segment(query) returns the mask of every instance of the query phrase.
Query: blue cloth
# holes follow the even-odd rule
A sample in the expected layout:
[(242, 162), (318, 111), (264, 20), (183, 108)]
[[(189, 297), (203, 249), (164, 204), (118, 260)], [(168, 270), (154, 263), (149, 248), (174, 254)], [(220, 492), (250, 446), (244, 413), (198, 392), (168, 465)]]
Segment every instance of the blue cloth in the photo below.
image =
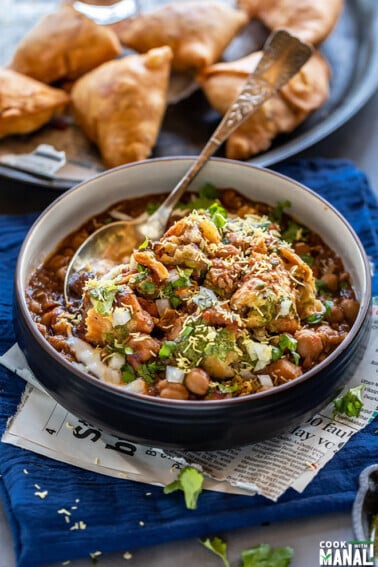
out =
[[(161, 488), (103, 476), (63, 464), (10, 445), (0, 443), (0, 489), (13, 534), (18, 566), (24, 567), (84, 557), (97, 550), (104, 552), (121, 551), (171, 540), (207, 536), (226, 530), (268, 522), (332, 512), (349, 510), (356, 492), (359, 472), (366, 466), (378, 462), (378, 424), (376, 420), (350, 440), (301, 495), (290, 489), (276, 504), (260, 496), (228, 495), (207, 491), (200, 496), (198, 510), (186, 511), (181, 491), (164, 496)], [(369, 255), (374, 259), (378, 274), (378, 207), (365, 176), (349, 162), (319, 160), (297, 161), (276, 169), (309, 186), (330, 201), (351, 223), (359, 235)], [(19, 247), (34, 216), (0, 216), (0, 272), (1, 284), (0, 307), (0, 353), (5, 352), (14, 342), (11, 314), (13, 271)], [(24, 382), (0, 366), (0, 434), (5, 428), (7, 418), (14, 414), (24, 387)], [(57, 511), (62, 508), (70, 509), (71, 505), (78, 505), (72, 520), (82, 520), (87, 526), (85, 530), (70, 531), (68, 525)], [(35, 483), (48, 492), (48, 497), (42, 500), (35, 496)], [(378, 295), (378, 276), (374, 280), (374, 294)]]

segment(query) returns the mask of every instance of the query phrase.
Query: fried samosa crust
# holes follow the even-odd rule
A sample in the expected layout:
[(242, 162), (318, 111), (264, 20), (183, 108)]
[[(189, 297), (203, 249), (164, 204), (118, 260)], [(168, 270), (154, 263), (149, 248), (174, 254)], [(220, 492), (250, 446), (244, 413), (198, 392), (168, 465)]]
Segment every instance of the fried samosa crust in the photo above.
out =
[[(327, 62), (319, 52), (315, 52), (309, 60), (295, 76), (283, 87), (279, 93), (268, 100), (243, 123), (229, 138), (226, 144), (226, 157), (233, 159), (246, 159), (269, 148), (274, 138), (281, 133), (289, 133), (301, 123), (310, 113), (318, 108), (327, 100), (329, 93), (330, 70)], [(211, 106), (222, 115), (226, 112), (241, 90), (248, 76), (255, 68), (261, 57), (261, 52), (255, 52), (235, 62), (216, 64), (205, 69), (197, 78)]]
[(144, 14), (115, 27), (121, 41), (125, 45), (134, 49), (139, 52), (145, 52), (150, 49), (168, 44), (173, 52), (172, 68), (177, 71), (184, 72), (198, 70), (217, 61), (227, 46), (240, 30), (248, 21), (248, 16), (242, 11), (217, 2), (198, 1), (173, 2), (162, 7), (153, 12)]
[(317, 45), (326, 39), (333, 29), (342, 11), (344, 0), (250, 0), (238, 0), (238, 7), (246, 11), (251, 19), (258, 18), (271, 30), (285, 29), (302, 40), (311, 44)]
[(10, 135), (17, 134), (26, 134), (35, 131), (50, 120), (53, 115), (60, 113), (69, 102), (70, 98), (63, 90), (54, 88), (28, 77), (11, 70), (0, 68), (0, 138)]
[(112, 167), (147, 158), (155, 145), (165, 111), (172, 55), (171, 48), (165, 47), (154, 49), (143, 55), (132, 55), (106, 63), (87, 74), (76, 82), (71, 93), (76, 121), (88, 138), (98, 146), (106, 167)]
[(63, 6), (61, 9), (44, 17), (26, 34), (17, 47), (10, 65), (12, 69), (46, 83), (51, 83), (64, 79), (73, 80), (99, 65), (116, 57), (121, 51), (121, 46), (117, 36), (112, 30), (98, 25), (69, 6)]

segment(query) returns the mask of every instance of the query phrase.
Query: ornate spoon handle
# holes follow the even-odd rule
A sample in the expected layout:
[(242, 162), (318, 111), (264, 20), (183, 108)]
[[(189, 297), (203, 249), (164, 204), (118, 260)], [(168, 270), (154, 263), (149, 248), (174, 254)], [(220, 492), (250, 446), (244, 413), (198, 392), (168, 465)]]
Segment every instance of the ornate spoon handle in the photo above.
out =
[(280, 30), (270, 35), (264, 47), (262, 57), (255, 71), (251, 73), (239, 95), (229, 109), (196, 160), (159, 208), (157, 212), (150, 217), (145, 229), (145, 234), (153, 239), (156, 233), (158, 238), (163, 231), (172, 210), (190, 183), (204, 165), (213, 154), (238, 126), (268, 99), (287, 83), (291, 77), (295, 75), (313, 53), (310, 46), (301, 42), (298, 38), (292, 36), (284, 30)]

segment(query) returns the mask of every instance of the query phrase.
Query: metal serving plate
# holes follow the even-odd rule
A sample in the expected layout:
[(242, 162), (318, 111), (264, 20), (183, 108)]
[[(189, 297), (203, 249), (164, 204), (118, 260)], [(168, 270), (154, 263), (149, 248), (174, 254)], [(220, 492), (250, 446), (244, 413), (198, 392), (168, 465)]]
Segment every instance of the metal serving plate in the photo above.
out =
[[(294, 155), (316, 143), (340, 127), (358, 111), (375, 91), (378, 85), (378, 8), (376, 0), (346, 0), (343, 13), (333, 32), (322, 46), (321, 50), (330, 63), (332, 71), (331, 94), (326, 104), (312, 115), (291, 134), (278, 137), (270, 149), (250, 159), (249, 163), (260, 166), (268, 166)], [(21, 154), (33, 152), (41, 144), (50, 145), (59, 152), (65, 151), (66, 164), (54, 173), (42, 176), (40, 172), (25, 171), (0, 163), (0, 175), (20, 181), (63, 191), (83, 180), (91, 177), (105, 169), (96, 148), (89, 143), (77, 127), (68, 119), (48, 125), (31, 135), (7, 138), (0, 141), (0, 158), (6, 154)], [(171, 103), (168, 107), (156, 146), (151, 157), (186, 155), (197, 155), (218, 123), (219, 115), (210, 108), (202, 92), (184, 77), (176, 76), (171, 83)], [(9, 57), (22, 34), (30, 28), (33, 21), (21, 5), (28, 4), (23, 0), (12, 0), (13, 7), (18, 5), (17, 18), (10, 18), (4, 29), (6, 33), (0, 41), (0, 58)], [(252, 22), (229, 47), (224, 55), (226, 60), (236, 59), (261, 47), (267, 36), (267, 30), (257, 22)], [(45, 0), (38, 16), (51, 11), (58, 2), (54, 0)], [(151, 0), (145, 4), (151, 9), (153, 3)], [(34, 20), (37, 15), (34, 4)], [(6, 9), (0, 19), (5, 17)]]

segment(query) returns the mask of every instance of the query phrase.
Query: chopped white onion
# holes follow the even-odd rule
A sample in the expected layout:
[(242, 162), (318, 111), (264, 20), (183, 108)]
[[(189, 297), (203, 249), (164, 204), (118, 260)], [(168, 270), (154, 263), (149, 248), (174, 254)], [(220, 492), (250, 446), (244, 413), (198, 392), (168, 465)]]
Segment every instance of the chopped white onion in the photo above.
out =
[(272, 355), (272, 349), (271, 345), (260, 343), (251, 340), (245, 342), (246, 349), (252, 361), (257, 361), (255, 365), (255, 371), (259, 370), (263, 368), (270, 363)]
[(145, 382), (142, 378), (138, 378), (127, 384), (123, 387), (128, 391), (135, 393), (145, 394), (147, 390), (147, 387)]
[(213, 290), (207, 288), (203, 286), (199, 286), (199, 293), (192, 297), (192, 301), (199, 307), (203, 309), (207, 309), (209, 308), (218, 302), (217, 297)]
[(125, 357), (119, 353), (113, 353), (109, 360), (108, 365), (111, 368), (115, 370), (120, 370), (125, 363)]
[(286, 317), (289, 314), (291, 306), (292, 306), (292, 302), (290, 299), (286, 298), (281, 301), (279, 312), (278, 315), (282, 317)]
[(171, 366), (167, 366), (166, 371), (166, 378), (168, 382), (174, 383), (178, 383), (182, 384), (184, 380), (185, 376), (185, 371), (176, 367)]
[(114, 327), (124, 325), (128, 323), (131, 319), (131, 315), (129, 310), (127, 308), (117, 307), (113, 310), (112, 317), (112, 323)]
[(156, 305), (159, 315), (162, 316), (162, 315), (166, 310), (170, 308), (170, 303), (168, 298), (163, 298), (159, 299), (156, 299)]
[(169, 270), (168, 275), (169, 273), (167, 280), (165, 281), (169, 282), (172, 282), (178, 279), (179, 279), (180, 276), (179, 275), (177, 269), (173, 269), (175, 270)]
[(269, 374), (262, 374), (258, 376), (261, 386), (266, 387), (273, 387), (273, 382)]

